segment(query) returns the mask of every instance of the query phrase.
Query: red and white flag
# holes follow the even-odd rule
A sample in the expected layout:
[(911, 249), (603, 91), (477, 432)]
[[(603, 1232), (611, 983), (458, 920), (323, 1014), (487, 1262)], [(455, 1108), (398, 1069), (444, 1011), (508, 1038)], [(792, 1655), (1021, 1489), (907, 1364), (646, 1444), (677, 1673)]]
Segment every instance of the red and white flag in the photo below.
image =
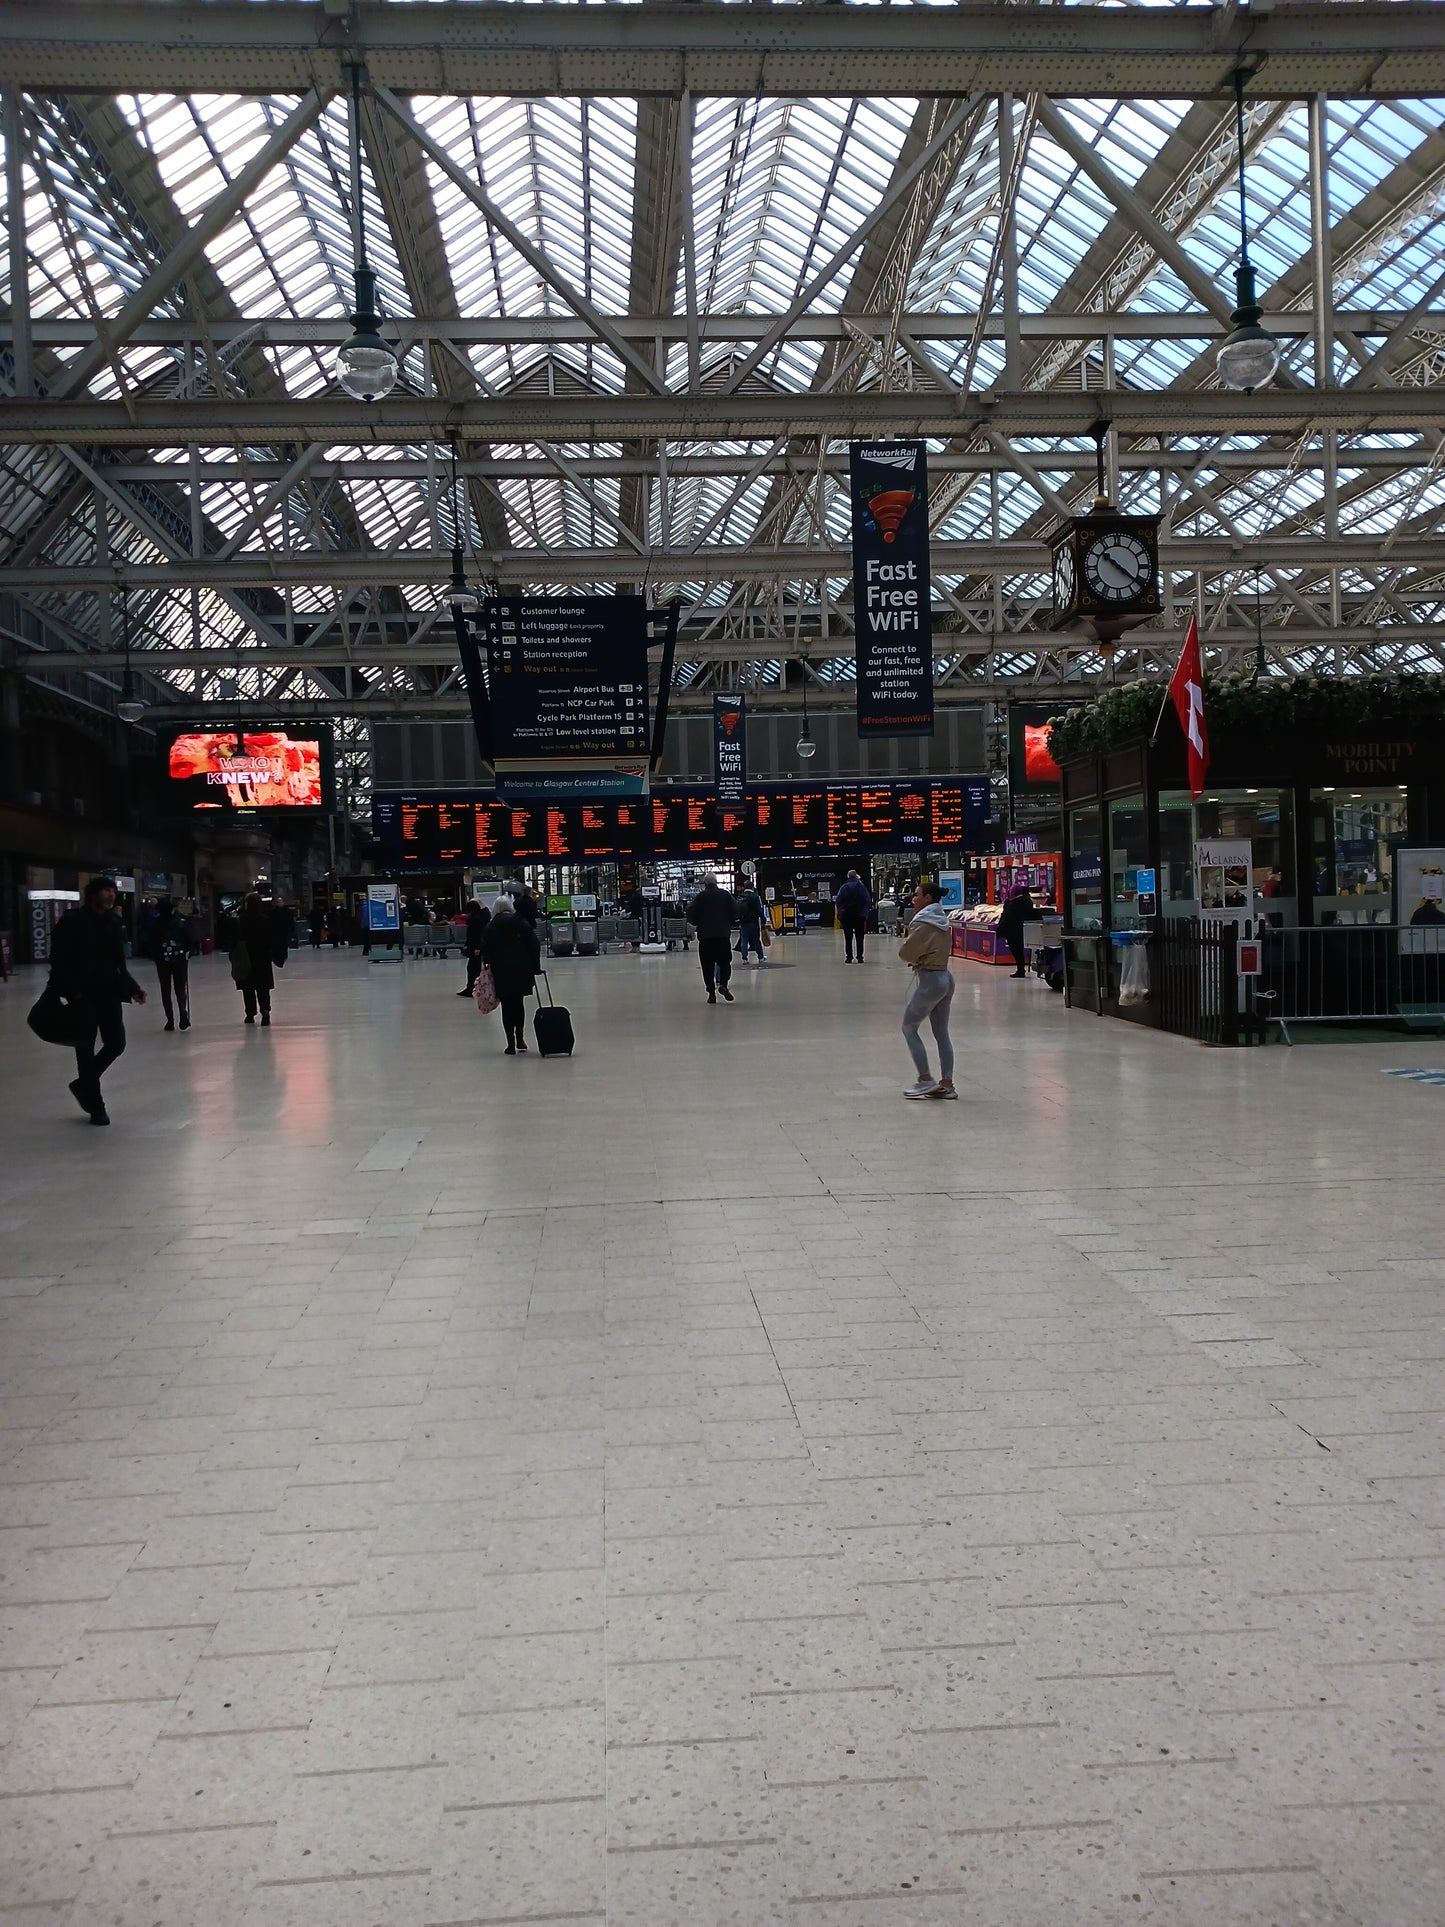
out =
[(1196, 617), (1191, 616), (1180, 657), (1169, 685), (1169, 695), (1173, 702), (1188, 746), (1188, 776), (1191, 796), (1196, 802), (1203, 792), (1209, 763), (1209, 743), (1204, 707), (1203, 670)]

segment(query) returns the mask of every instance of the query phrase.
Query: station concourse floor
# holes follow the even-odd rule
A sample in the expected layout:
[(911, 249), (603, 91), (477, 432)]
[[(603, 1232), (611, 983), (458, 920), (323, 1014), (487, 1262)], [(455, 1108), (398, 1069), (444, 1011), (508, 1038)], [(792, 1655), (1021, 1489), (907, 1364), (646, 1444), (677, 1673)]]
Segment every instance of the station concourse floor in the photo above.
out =
[(459, 964), (299, 951), (279, 978), (273, 1029), (247, 1028), (221, 959), (193, 966), (195, 1029), (164, 1036), (157, 1000), (129, 1014), (130, 1050), (106, 1081), (113, 1128), (91, 1129), (66, 1095), (67, 1059), (24, 1029), (33, 971), (0, 991), (0, 1927), (407, 1927), (456, 1922), (775, 1927), (1439, 1926), (1445, 1905), (1445, 1086), (1380, 1073), (1445, 1063), (1441, 1044), (1418, 1038), (1224, 1053), (1067, 1009), (1038, 982), (956, 964), (959, 1104), (904, 1103), (903, 970), (884, 939), (850, 969), (832, 937), (812, 932), (709, 1009), (693, 955), (555, 961), (551, 977), (579, 1032), (573, 1060), (503, 1059), (498, 1024), (458, 998)]

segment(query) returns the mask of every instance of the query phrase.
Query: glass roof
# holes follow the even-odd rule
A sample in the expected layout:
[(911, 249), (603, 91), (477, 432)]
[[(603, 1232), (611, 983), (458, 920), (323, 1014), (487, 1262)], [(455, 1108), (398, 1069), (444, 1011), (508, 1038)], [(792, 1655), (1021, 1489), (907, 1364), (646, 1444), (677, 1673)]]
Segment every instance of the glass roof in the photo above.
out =
[[(727, 336), (727, 317), (785, 314), (835, 256), (807, 312), (858, 327), (782, 336), (749, 379), (788, 393), (1000, 381), (1001, 180), (995, 104), (968, 120), (943, 180), (888, 202), (890, 182), (927, 137), (929, 103), (906, 98), (697, 100), (689, 181), (674, 179), (678, 138), (644, 140), (635, 99), (412, 97), (414, 120), (551, 265), (544, 275), (379, 105), (367, 108), (361, 212), (385, 317), (558, 325), (403, 354), (402, 381), (418, 390), (450, 380), (464, 393), (616, 393), (638, 380), (611, 345), (578, 326), (572, 294), (613, 318), (662, 302), (668, 338), (633, 333), (634, 349), (678, 389), (689, 379), (682, 317), (703, 317), (699, 371), (704, 387), (726, 387), (757, 335)], [(204, 552), (315, 558), (314, 581), (282, 591), (136, 592), (130, 613), (140, 635), (186, 647), (285, 635), (331, 610), (368, 610), (386, 592), (423, 617), (440, 606), (434, 584), (387, 589), (387, 554), (444, 550), (453, 524), (444, 450), (328, 447), (280, 498), (274, 482), (300, 450), (217, 446), (194, 452), (103, 451), (81, 464), (47, 447), (0, 450), (0, 556), (9, 561), (162, 563), (190, 553), (195, 522)], [(471, 449), (463, 541), (475, 555), (497, 545), (534, 554), (539, 588), (552, 551), (620, 551), (610, 577), (679, 589), (722, 634), (739, 610), (773, 610), (775, 673), (787, 620), (823, 625), (819, 596), (847, 608), (845, 443), (795, 440)], [(158, 266), (179, 226), (195, 221), (297, 106), (295, 97), (122, 95), (112, 131), (64, 98), (25, 96), (23, 192), (37, 381), (46, 388)], [(351, 312), (354, 230), (346, 100), (334, 99), (205, 249), (204, 266), (152, 305), (170, 335), (123, 342), (88, 384), (94, 396), (257, 391), (301, 397), (332, 390), (334, 339), (265, 341), (264, 323), (336, 322)], [(1025, 337), (1021, 377), (1025, 387), (1209, 387), (1217, 324), (1176, 332), (1199, 300), (1023, 102), (1016, 107), (1018, 287), (1023, 315), (1099, 313), (1100, 336)], [(1167, 513), (1176, 537), (1371, 536), (1436, 530), (1445, 501), (1445, 463), (1423, 435), (1344, 436), (1331, 503), (1320, 431), (1254, 449), (1239, 438), (1179, 438), (1190, 459), (1188, 486), (1127, 464), (1122, 505)], [(1336, 308), (1390, 311), (1441, 300), (1445, 101), (1330, 100), (1325, 117)], [(1223, 102), (1056, 102), (1073, 135), (1148, 203), (1201, 276), (1228, 295), (1239, 250), (1232, 113)], [(1308, 117), (1304, 105), (1258, 102), (1247, 118), (1249, 247), (1269, 309), (1306, 310), (1311, 302)], [(939, 466), (932, 499), (935, 541), (953, 544), (1038, 540), (1065, 502), (1088, 506), (1091, 445), (1019, 440), (1027, 462), (965, 473)], [(940, 641), (981, 624), (1034, 629), (1049, 587), (1040, 566), (970, 569), (956, 558), (935, 570)], [(1399, 567), (1384, 553), (1379, 571), (1340, 569), (1337, 598), (1388, 625), (1445, 618), (1445, 573)], [(99, 639), (115, 629), (94, 591), (55, 589), (28, 598), (61, 637)], [(1300, 599), (1330, 604), (1326, 564), (1266, 570), (1272, 616), (1301, 621)], [(1426, 322), (1399, 349), (1403, 380), (1445, 377), (1445, 333)], [(728, 575), (726, 556), (789, 543), (810, 547), (777, 576)], [(337, 593), (326, 558), (359, 551), (376, 565), (370, 584)], [(210, 329), (247, 325), (216, 378), (205, 357)], [(959, 318), (951, 333), (906, 341), (905, 317)], [(1208, 576), (1206, 594), (1237, 598), (1246, 573), (1235, 567)], [(1289, 369), (1314, 380), (1308, 331), (1288, 342)], [(1358, 345), (1340, 332), (1331, 378), (1349, 381)], [(0, 299), (10, 311), (9, 252), (0, 248)], [(852, 674), (846, 648), (825, 668), (829, 680)], [(892, 249), (902, 278), (879, 274), (875, 257)], [(1138, 318), (1105, 345), (1107, 315)], [(691, 205), (692, 287), (681, 234)], [(486, 474), (488, 459), (526, 472)]]

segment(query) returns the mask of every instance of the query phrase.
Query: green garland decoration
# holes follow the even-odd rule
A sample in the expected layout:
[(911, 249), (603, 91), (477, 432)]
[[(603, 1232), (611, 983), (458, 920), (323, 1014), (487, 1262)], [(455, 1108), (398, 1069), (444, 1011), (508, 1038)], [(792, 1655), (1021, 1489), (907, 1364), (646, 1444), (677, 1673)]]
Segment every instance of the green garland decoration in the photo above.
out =
[[(1270, 677), (1256, 679), (1251, 675), (1205, 676), (1205, 710), (1212, 741), (1219, 743), (1229, 736), (1250, 737), (1305, 730), (1311, 734), (1335, 735), (1382, 727), (1416, 730), (1422, 726), (1445, 724), (1445, 675), (1407, 672), (1398, 675)], [(1119, 745), (1151, 736), (1165, 688), (1157, 682), (1135, 681), (1112, 689), (1049, 720), (1049, 750), (1058, 763), (1102, 756)]]

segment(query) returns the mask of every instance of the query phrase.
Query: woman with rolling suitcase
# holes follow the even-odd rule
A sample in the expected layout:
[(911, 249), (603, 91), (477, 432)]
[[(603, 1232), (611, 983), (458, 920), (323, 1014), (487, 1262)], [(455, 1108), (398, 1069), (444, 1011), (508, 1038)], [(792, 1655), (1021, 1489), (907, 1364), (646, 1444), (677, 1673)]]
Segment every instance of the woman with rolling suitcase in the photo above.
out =
[(525, 999), (533, 990), (541, 962), (540, 944), (535, 929), (519, 916), (510, 896), (502, 895), (493, 903), (491, 918), (481, 936), (481, 958), (491, 972), (500, 1005), (506, 1039), (505, 1055), (528, 1052), (525, 1034)]

